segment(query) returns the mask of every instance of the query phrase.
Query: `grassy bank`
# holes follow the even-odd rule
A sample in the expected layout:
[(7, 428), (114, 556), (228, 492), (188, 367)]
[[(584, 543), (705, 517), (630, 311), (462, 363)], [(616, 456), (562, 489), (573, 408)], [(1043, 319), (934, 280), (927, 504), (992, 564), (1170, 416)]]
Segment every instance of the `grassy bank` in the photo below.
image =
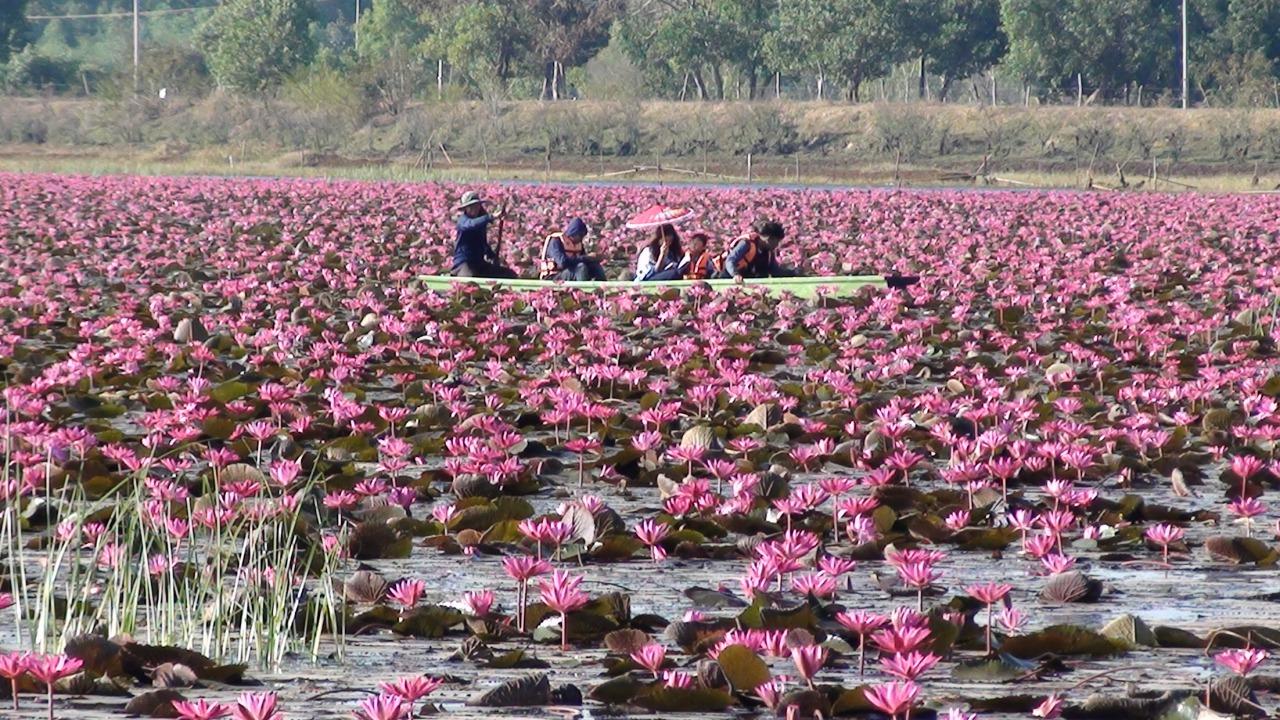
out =
[(0, 170), (104, 173), (289, 175), (411, 180), (451, 179), (614, 180), (928, 186), (939, 185), (1094, 187), (1108, 189), (1270, 190), (1280, 184), (1280, 112), (1199, 109), (1187, 112), (1161, 108), (968, 107), (924, 104), (744, 103), (462, 103), (417, 105), (393, 116), (363, 117), (357, 108), (216, 96), (193, 101), (12, 99), (0, 123)]

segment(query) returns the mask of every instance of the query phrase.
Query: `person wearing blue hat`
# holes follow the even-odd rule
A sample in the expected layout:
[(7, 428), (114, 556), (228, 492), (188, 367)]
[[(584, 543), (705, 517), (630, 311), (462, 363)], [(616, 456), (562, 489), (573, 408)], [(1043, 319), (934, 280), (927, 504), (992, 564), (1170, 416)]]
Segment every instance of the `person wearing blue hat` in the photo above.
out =
[(461, 213), (457, 219), (455, 243), (451, 275), (459, 277), (511, 278), (517, 277), (515, 272), (501, 264), (497, 253), (488, 241), (487, 232), (489, 225), (503, 216), (502, 207), (490, 213), (485, 207), (485, 202), (478, 192), (467, 191), (453, 211)]
[(547, 279), (569, 281), (601, 281), (605, 279), (605, 271), (599, 262), (586, 255), (584, 242), (589, 233), (589, 228), (581, 218), (574, 218), (566, 226), (563, 232), (550, 235), (544, 241), (540, 270), (540, 278)]

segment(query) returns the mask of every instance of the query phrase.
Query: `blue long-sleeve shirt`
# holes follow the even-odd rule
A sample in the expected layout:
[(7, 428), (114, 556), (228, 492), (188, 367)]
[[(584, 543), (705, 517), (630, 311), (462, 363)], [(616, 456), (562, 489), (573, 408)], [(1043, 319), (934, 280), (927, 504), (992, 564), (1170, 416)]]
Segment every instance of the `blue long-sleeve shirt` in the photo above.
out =
[(779, 267), (773, 251), (762, 245), (757, 245), (757, 251), (755, 257), (749, 265), (744, 263), (752, 241), (749, 237), (742, 237), (732, 247), (727, 256), (725, 265), (726, 269), (731, 276), (756, 277), (766, 277), (771, 276), (778, 272)]
[(492, 216), (487, 214), (472, 218), (465, 215), (458, 217), (454, 252), (453, 257), (453, 268), (457, 268), (465, 263), (481, 263), (497, 255), (487, 241), (487, 227), (493, 220)]

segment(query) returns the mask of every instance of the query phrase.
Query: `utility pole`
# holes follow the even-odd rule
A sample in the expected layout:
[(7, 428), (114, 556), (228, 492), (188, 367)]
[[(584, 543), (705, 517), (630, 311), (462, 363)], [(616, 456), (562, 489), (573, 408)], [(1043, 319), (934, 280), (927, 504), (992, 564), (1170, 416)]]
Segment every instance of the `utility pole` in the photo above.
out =
[(1189, 106), (1188, 94), (1189, 96), (1188, 53), (1188, 0), (1182, 0), (1181, 11), (1182, 51), (1181, 56), (1182, 66), (1181, 70), (1182, 78), (1182, 109), (1186, 110)]
[(353, 29), (354, 35), (354, 42), (358, 53), (359, 35), (359, 18), (361, 7), (361, 0), (355, 0), (354, 4), (355, 10)]
[(132, 29), (133, 59), (133, 82), (135, 94), (139, 88), (140, 36), (140, 27), (139, 0), (133, 0)]

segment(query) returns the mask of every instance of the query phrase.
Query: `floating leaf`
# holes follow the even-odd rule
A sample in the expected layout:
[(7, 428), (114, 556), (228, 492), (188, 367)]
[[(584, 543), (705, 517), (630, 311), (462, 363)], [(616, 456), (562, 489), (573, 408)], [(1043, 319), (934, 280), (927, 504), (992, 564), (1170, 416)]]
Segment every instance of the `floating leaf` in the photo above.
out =
[(343, 583), (343, 591), (345, 599), (351, 602), (364, 603), (373, 603), (380, 602), (386, 594), (389, 584), (382, 574), (374, 570), (361, 569), (357, 571)]
[(1035, 658), (1045, 654), (1106, 656), (1119, 653), (1120, 649), (1114, 641), (1088, 629), (1073, 625), (1054, 625), (1033, 633), (1005, 638), (1001, 645), (1001, 650), (1023, 659)]
[(176, 702), (181, 702), (187, 699), (176, 690), (168, 689), (161, 689), (140, 694), (127, 702), (123, 710), (126, 715), (156, 718), (178, 718), (179, 714), (172, 704)]
[(1217, 535), (1206, 538), (1205, 547), (1212, 559), (1233, 564), (1253, 563), (1263, 566), (1274, 565), (1280, 557), (1276, 550), (1259, 539), (1255, 538)]
[(547, 674), (536, 674), (508, 681), (467, 701), (467, 705), (481, 707), (535, 707), (548, 705), (551, 701), (551, 687)]
[(1130, 614), (1124, 614), (1117, 617), (1108, 623), (1100, 630), (1100, 634), (1112, 640), (1122, 647), (1130, 650), (1139, 647), (1156, 647), (1158, 644), (1156, 636), (1149, 626), (1140, 618)]
[(953, 679), (969, 682), (990, 682), (995, 683), (1008, 682), (1024, 677), (1036, 670), (1037, 665), (1005, 653), (1000, 653), (997, 657), (986, 659), (965, 660), (957, 664), (952, 673)]
[(649, 686), (639, 682), (628, 675), (611, 679), (593, 687), (588, 694), (588, 698), (606, 705), (622, 705), (629, 704), (636, 695), (646, 690)]
[(686, 589), (683, 594), (692, 601), (696, 607), (712, 609), (748, 607), (749, 603), (725, 589), (711, 589), (695, 586)]
[(67, 641), (63, 652), (70, 657), (80, 659), (83, 664), (83, 672), (90, 677), (113, 677), (126, 674), (123, 664), (123, 651), (120, 645), (98, 635), (81, 635)]
[(716, 659), (724, 675), (734, 690), (749, 694), (758, 686), (770, 680), (771, 676), (767, 665), (755, 652), (742, 645), (734, 644), (721, 649)]
[(612, 653), (628, 656), (653, 642), (648, 634), (638, 629), (626, 628), (608, 633), (604, 639), (604, 645)]
[(195, 686), (197, 679), (195, 673), (188, 667), (182, 664), (164, 663), (153, 670), (153, 686), (157, 688), (182, 688)]
[(1100, 598), (1102, 591), (1102, 583), (1089, 578), (1080, 571), (1074, 570), (1050, 576), (1040, 594), (1040, 599), (1044, 602), (1054, 604), (1085, 603), (1095, 602)]
[(347, 552), (353, 558), (361, 560), (405, 558), (411, 555), (413, 540), (410, 536), (403, 536), (384, 522), (366, 522), (356, 525), (347, 538)]
[(733, 704), (733, 699), (730, 694), (721, 690), (702, 688), (677, 688), (662, 686), (658, 686), (633, 698), (632, 703), (637, 706), (655, 712), (676, 712), (705, 713), (722, 712)]
[(252, 387), (246, 383), (233, 380), (217, 385), (210, 389), (208, 394), (211, 399), (224, 405), (249, 394), (253, 391)]
[(429, 605), (416, 608), (405, 616), (392, 627), (393, 632), (403, 635), (427, 638), (439, 638), (451, 629), (462, 624), (465, 617), (460, 612), (452, 608), (438, 605)]

